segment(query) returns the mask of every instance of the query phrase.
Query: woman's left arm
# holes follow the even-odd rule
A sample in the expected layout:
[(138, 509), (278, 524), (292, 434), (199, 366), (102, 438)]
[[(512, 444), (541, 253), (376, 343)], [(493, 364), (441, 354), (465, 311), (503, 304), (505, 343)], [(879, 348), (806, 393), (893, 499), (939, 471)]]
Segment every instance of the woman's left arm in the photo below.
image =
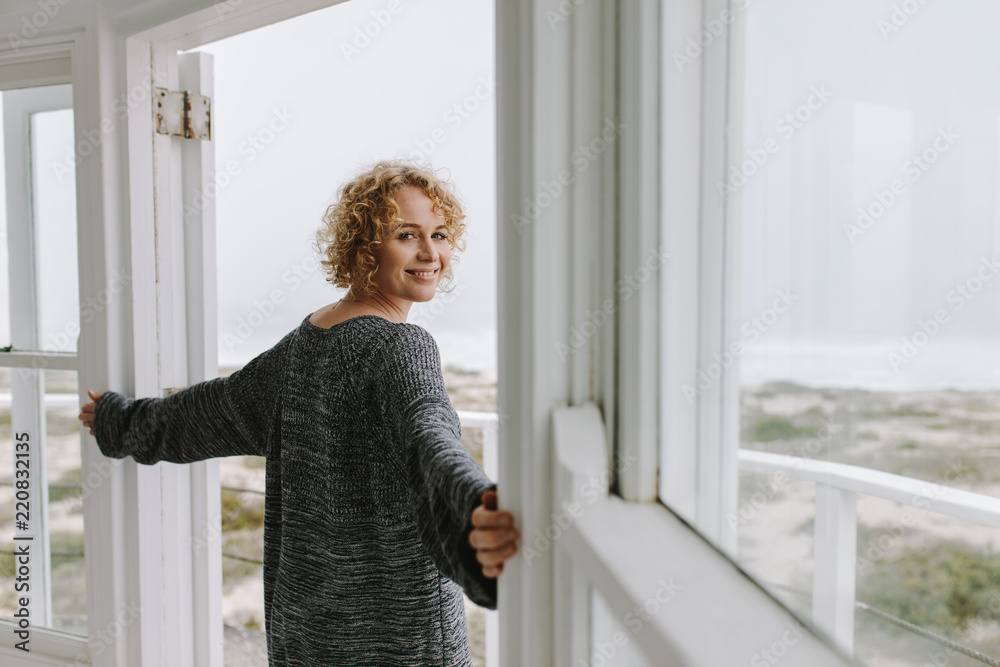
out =
[[(497, 488), (462, 444), (459, 418), (449, 399), (443, 380), (439, 353), (434, 339), (422, 328), (413, 325), (393, 331), (376, 355), (371, 379), (377, 387), (398, 442), (402, 443), (402, 461), (421, 540), (442, 573), (460, 585), (475, 603), (491, 609), (496, 607), (496, 575), (487, 576), (483, 565), (495, 566), (497, 553), (479, 558), (494, 548), (483, 535), (500, 537), (493, 526), (473, 525), (474, 520), (490, 522), (500, 516), (513, 517), (507, 512), (499, 512), (482, 507), (483, 493)], [(505, 535), (508, 528), (499, 528)]]

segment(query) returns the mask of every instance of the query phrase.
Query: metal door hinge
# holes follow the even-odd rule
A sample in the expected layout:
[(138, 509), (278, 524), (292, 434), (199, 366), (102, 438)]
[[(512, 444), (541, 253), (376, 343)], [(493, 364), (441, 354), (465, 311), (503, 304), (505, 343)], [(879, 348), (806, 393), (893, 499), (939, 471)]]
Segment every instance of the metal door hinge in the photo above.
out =
[(211, 140), (211, 98), (187, 91), (171, 91), (164, 88), (154, 88), (155, 131), (160, 134), (207, 140)]

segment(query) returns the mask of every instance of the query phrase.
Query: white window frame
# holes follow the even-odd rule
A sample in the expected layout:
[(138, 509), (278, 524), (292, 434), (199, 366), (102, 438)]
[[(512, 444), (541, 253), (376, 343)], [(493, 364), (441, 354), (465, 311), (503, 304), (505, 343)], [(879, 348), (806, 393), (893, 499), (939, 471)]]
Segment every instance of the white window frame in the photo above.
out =
[[(578, 664), (591, 658), (599, 619), (586, 592), (596, 589), (619, 622), (649, 599), (651, 584), (667, 573), (683, 588), (634, 638), (651, 664), (692, 665), (748, 664), (763, 649), (783, 640), (795, 664), (844, 665), (852, 662), (815, 627), (789, 640), (788, 629), (801, 627), (792, 613), (744, 574), (735, 563), (681, 517), (710, 526), (708, 534), (725, 548), (724, 507), (735, 500), (736, 451), (725, 461), (733, 436), (722, 432), (721, 411), (708, 401), (693, 411), (679, 392), (660, 391), (658, 321), (664, 321), (666, 364), (691, 373), (725, 338), (724, 264), (728, 253), (721, 240), (724, 211), (708, 202), (709, 174), (723, 171), (727, 148), (726, 50), (702, 58), (699, 75), (683, 79), (665, 76), (663, 59), (724, 5), (720, 0), (566, 4), (517, 0), (498, 4), (499, 156), (500, 354), (499, 410), (512, 416), (500, 434), (501, 502), (521, 517), (522, 547), (535, 547), (561, 514), (575, 516), (550, 550), (512, 563), (500, 582), (501, 664)], [(661, 250), (672, 252), (663, 274), (668, 292), (648, 285), (620, 304), (616, 325), (599, 327), (568, 369), (551, 350), (602, 304), (608, 286), (638, 266), (650, 247), (660, 247), (661, 211), (671, 219)], [(564, 165), (580, 138), (593, 137), (601, 130), (597, 110), (616, 109), (628, 127), (612, 156), (598, 162), (575, 187), (573, 197), (546, 207), (532, 224), (519, 229), (512, 221)], [(578, 492), (605, 478), (608, 464), (619, 468), (613, 483), (616, 494), (580, 502)], [(657, 413), (671, 442), (667, 461), (659, 462)], [(596, 282), (580, 280), (577, 265), (600, 277)], [(602, 205), (575, 206), (597, 192)], [(608, 71), (606, 54), (615, 52), (619, 68)], [(604, 53), (598, 63), (576, 44)], [(611, 228), (613, 241), (609, 250), (600, 231)], [(678, 513), (655, 501), (658, 490)], [(615, 184), (610, 192), (588, 181)]]
[[(8, 157), (6, 170), (7, 246), (9, 275), (17, 280), (9, 280), (12, 351), (0, 352), (0, 364), (11, 369), (12, 434), (27, 433), (29, 437), (29, 531), (16, 537), (30, 536), (30, 542), (13, 542), (28, 545), (30, 574), (29, 623), (40, 631), (37, 637), (28, 636), (28, 648), (56, 651), (80, 646), (81, 638), (51, 629), (52, 618), (51, 564), (48, 519), (48, 479), (46, 461), (46, 428), (43, 372), (48, 369), (77, 371), (77, 355), (73, 352), (43, 352), (38, 329), (37, 233), (34, 217), (34, 193), (31, 136), (31, 117), (34, 113), (72, 108), (71, 86), (48, 76), (46, 88), (22, 87), (4, 92), (4, 149)], [(0, 655), (16, 655), (24, 653), (14, 647), (26, 637), (17, 635), (18, 623), (0, 619)], [(0, 79), (0, 89), (10, 86)], [(35, 316), (17, 316), (32, 312)], [(11, 456), (14, 461), (16, 453), (12, 448)]]

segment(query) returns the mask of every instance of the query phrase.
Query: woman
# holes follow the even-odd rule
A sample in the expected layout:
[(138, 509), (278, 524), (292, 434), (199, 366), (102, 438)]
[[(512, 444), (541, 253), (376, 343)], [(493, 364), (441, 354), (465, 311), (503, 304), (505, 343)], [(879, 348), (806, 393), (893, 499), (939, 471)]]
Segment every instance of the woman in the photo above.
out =
[(405, 322), (412, 303), (431, 300), (442, 277), (450, 278), (452, 249), (462, 250), (463, 211), (447, 184), (425, 169), (384, 161), (344, 186), (316, 237), (329, 283), (350, 289), (343, 299), (313, 312), (273, 347), (230, 376), (201, 382), (164, 398), (131, 399), (110, 391), (92, 396), (79, 415), (105, 455), (150, 464), (162, 461), (185, 463), (218, 456), (257, 455), (266, 457), (264, 548), (265, 613), (269, 661), (271, 666), (368, 665), (470, 665), (462, 589), (477, 605), (496, 607), (496, 578), (516, 551), (517, 534), (510, 512), (495, 510), (495, 487), (461, 445), (459, 419), (445, 391), (438, 348), (427, 330)]

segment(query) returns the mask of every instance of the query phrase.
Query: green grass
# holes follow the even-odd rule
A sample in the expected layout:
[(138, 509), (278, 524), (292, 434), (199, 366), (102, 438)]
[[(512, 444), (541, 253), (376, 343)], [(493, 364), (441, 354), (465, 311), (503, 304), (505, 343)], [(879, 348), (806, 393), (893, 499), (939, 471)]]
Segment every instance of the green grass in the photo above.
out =
[(75, 468), (65, 472), (56, 483), (49, 485), (49, 499), (50, 503), (58, 502), (67, 498), (82, 498), (81, 468)]
[[(977, 617), (1000, 622), (1000, 614), (992, 610), (989, 604), (993, 594), (1000, 589), (1000, 554), (977, 554), (968, 545), (958, 542), (944, 542), (929, 549), (912, 551), (896, 559), (885, 557), (874, 562), (871, 570), (858, 579), (858, 599), (919, 626), (938, 629), (942, 631), (964, 631), (971, 620)], [(859, 540), (859, 546), (867, 543)]]
[[(15, 556), (12, 554), (4, 553), (0, 555), (0, 577), (7, 578), (13, 577), (16, 571)], [(4, 549), (13, 551), (13, 544), (4, 545)]]
[[(51, 558), (53, 570), (62, 564), (75, 562), (83, 558), (84, 546), (84, 536), (82, 532), (66, 531), (59, 531), (50, 533), (50, 552), (53, 554)], [(79, 555), (58, 556), (54, 554), (61, 553), (77, 554)]]
[(264, 522), (264, 505), (263, 498), (255, 494), (244, 493), (227, 489), (221, 489), (222, 532), (238, 530), (255, 530), (261, 528)]
[(921, 409), (912, 404), (907, 404), (891, 409), (887, 410), (884, 414), (888, 416), (913, 417), (941, 417), (940, 413)]
[[(222, 548), (222, 552), (250, 558), (262, 559), (263, 544), (261, 535), (253, 531), (241, 531), (225, 536)], [(223, 556), (222, 561), (224, 579), (241, 578), (257, 573), (261, 565)]]
[(764, 415), (749, 425), (744, 435), (744, 440), (755, 442), (768, 442), (815, 436), (819, 430), (813, 426), (799, 426), (787, 419), (779, 416)]

